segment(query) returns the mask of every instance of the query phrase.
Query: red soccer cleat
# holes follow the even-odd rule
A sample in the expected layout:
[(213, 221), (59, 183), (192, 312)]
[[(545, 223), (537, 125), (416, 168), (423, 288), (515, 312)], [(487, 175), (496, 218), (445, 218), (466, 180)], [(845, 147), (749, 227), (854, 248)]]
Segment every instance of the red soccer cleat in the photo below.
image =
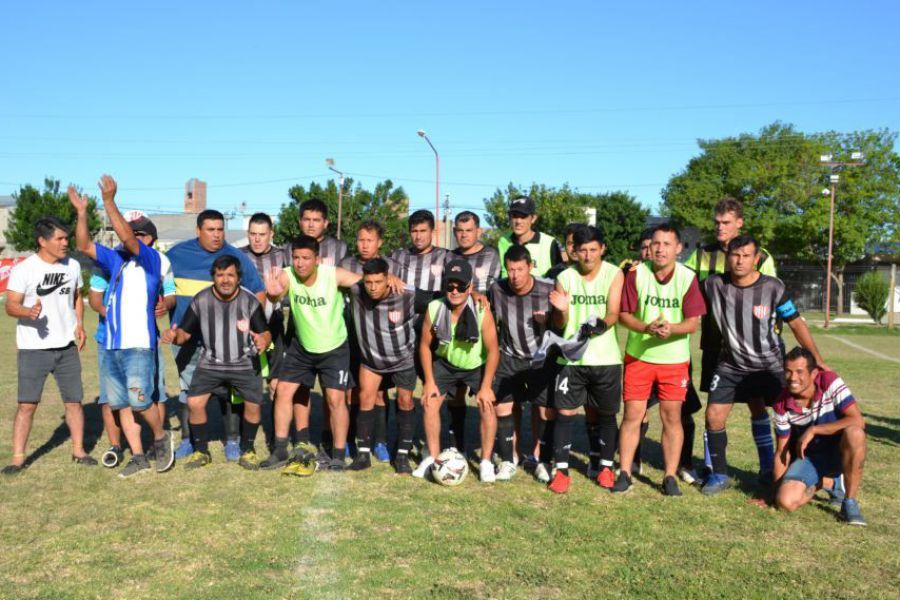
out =
[(551, 491), (557, 494), (566, 494), (571, 482), (571, 477), (562, 473), (561, 471), (557, 471), (552, 481), (548, 486)]
[(610, 467), (606, 466), (601, 469), (601, 470), (596, 479), (597, 484), (601, 487), (608, 489), (612, 489), (615, 483), (616, 478), (614, 471)]

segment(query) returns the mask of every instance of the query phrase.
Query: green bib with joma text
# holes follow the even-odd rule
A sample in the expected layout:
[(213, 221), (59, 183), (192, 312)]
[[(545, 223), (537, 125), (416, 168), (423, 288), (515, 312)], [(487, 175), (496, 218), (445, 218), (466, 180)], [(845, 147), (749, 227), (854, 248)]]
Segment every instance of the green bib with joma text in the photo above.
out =
[[(594, 317), (600, 320), (606, 318), (610, 288), (615, 278), (622, 270), (603, 260), (599, 271), (591, 282), (582, 276), (575, 266), (562, 271), (556, 280), (569, 297), (569, 305), (568, 318), (563, 334), (566, 339), (576, 338), (582, 325)], [(591, 366), (617, 365), (622, 363), (622, 354), (617, 340), (615, 327), (611, 327), (602, 335), (591, 338), (583, 356), (578, 361), (569, 361), (562, 357), (556, 359), (560, 365)]]
[[(469, 342), (458, 340), (453, 337), (449, 343), (438, 343), (436, 355), (442, 358), (455, 368), (469, 370), (481, 367), (485, 362), (487, 351), (483, 343), (482, 326), (485, 310), (478, 306), (476, 311), (479, 334), (479, 339), (474, 342)], [(444, 299), (437, 299), (430, 302), (428, 306), (428, 313), (433, 326), (436, 321), (439, 307), (444, 303)]]
[(347, 332), (343, 316), (344, 300), (336, 281), (336, 268), (320, 264), (317, 268), (316, 281), (309, 287), (299, 280), (292, 267), (284, 267), (289, 279), (289, 295), (296, 335), (303, 349), (308, 352), (318, 354), (330, 351), (338, 347), (347, 340)]
[[(526, 246), (531, 254), (532, 262), (531, 274), (540, 278), (553, 267), (552, 258), (552, 247), (555, 242), (553, 237), (544, 233), (539, 233), (538, 243), (527, 243)], [(513, 233), (500, 237), (497, 246), (498, 252), (500, 256), (501, 278), (507, 277), (507, 273), (504, 258), (506, 253), (512, 245), (517, 243), (512, 238)]]
[[(633, 313), (636, 318), (646, 323), (651, 323), (660, 317), (673, 324), (684, 321), (682, 301), (696, 276), (693, 271), (681, 264), (676, 263), (674, 272), (666, 283), (660, 283), (655, 276), (649, 262), (644, 262), (635, 269), (638, 300), (637, 310)], [(672, 335), (663, 340), (649, 334), (629, 331), (626, 347), (626, 353), (642, 361), (661, 364), (677, 364), (690, 361), (689, 334)]]

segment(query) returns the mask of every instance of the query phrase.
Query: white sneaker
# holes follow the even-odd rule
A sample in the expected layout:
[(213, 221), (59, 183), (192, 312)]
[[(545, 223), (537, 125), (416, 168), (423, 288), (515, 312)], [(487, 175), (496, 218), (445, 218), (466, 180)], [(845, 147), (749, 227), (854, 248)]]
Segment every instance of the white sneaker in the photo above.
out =
[(551, 478), (548, 467), (545, 463), (539, 462), (536, 467), (534, 472), (534, 476), (536, 480), (540, 482), (545, 484), (549, 483)]
[(499, 467), (496, 474), (496, 481), (510, 481), (517, 471), (517, 466), (512, 462), (502, 462)]
[(496, 481), (496, 477), (495, 468), (493, 463), (487, 460), (482, 460), (480, 463), (480, 480), (485, 483), (492, 483)]
[(426, 478), (428, 472), (435, 462), (433, 457), (429, 456), (425, 456), (422, 460), (418, 465), (416, 469), (413, 471), (412, 476), (418, 478), (422, 479)]

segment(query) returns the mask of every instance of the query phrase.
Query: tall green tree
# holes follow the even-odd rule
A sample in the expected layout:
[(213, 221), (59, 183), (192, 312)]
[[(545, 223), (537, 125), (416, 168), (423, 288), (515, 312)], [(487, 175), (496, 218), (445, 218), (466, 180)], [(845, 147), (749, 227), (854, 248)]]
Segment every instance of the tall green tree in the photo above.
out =
[[(353, 249), (358, 225), (363, 221), (372, 219), (380, 223), (385, 231), (383, 251), (386, 254), (405, 243), (406, 235), (406, 217), (409, 200), (402, 187), (394, 187), (393, 181), (387, 180), (377, 183), (372, 190), (365, 189), (348, 177), (343, 185), (341, 237)], [(337, 235), (338, 187), (334, 180), (329, 180), (325, 186), (312, 182), (308, 188), (299, 185), (291, 187), (287, 192), (291, 200), (281, 206), (275, 232), (276, 243), (283, 243), (300, 234), (299, 221), (299, 204), (310, 199), (319, 199), (326, 203), (329, 211), (329, 235)]]
[[(34, 235), (34, 226), (37, 220), (46, 216), (55, 216), (73, 228), (77, 217), (65, 191), (60, 191), (60, 181), (50, 178), (45, 178), (43, 192), (28, 183), (12, 195), (16, 201), (16, 207), (11, 211), (8, 226), (5, 232), (6, 239), (19, 251), (37, 251), (37, 244)], [(88, 225), (92, 236), (101, 229), (101, 222), (96, 209), (96, 199), (90, 198), (88, 208)], [(74, 234), (70, 238), (70, 247), (74, 248)]]
[(617, 262), (631, 255), (633, 247), (646, 223), (649, 211), (641, 206), (632, 195), (620, 191), (597, 194), (590, 194), (574, 191), (567, 184), (557, 189), (537, 183), (526, 189), (509, 184), (505, 190), (498, 190), (489, 198), (484, 200), (487, 221), (493, 228), (486, 237), (487, 242), (494, 243), (502, 235), (509, 233), (508, 209), (509, 201), (523, 194), (531, 197), (535, 202), (539, 216), (535, 226), (537, 230), (547, 233), (562, 241), (566, 226), (571, 223), (588, 223), (585, 209), (592, 208), (596, 209), (596, 225), (605, 232), (608, 247), (605, 259)]

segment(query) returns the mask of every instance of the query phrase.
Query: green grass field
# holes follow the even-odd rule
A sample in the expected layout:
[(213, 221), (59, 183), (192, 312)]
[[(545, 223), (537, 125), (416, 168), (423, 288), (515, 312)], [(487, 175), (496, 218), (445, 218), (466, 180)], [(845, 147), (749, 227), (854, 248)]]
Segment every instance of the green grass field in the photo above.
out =
[[(816, 338), (827, 360), (848, 382), (867, 417), (869, 454), (860, 502), (870, 527), (850, 529), (825, 502), (817, 501), (791, 516), (749, 504), (757, 463), (745, 407), (736, 408), (731, 418), (729, 457), (740, 486), (710, 499), (689, 488), (680, 499), (660, 495), (659, 445), (648, 442), (651, 467), (630, 495), (616, 498), (577, 474), (568, 496), (556, 497), (521, 471), (510, 484), (483, 485), (472, 475), (457, 489), (394, 476), (390, 467), (379, 464), (364, 474), (318, 474), (304, 481), (270, 472), (250, 473), (224, 461), (221, 445), (213, 444), (213, 466), (188, 474), (178, 465), (170, 473), (123, 481), (111, 470), (78, 468), (70, 463), (62, 408), (54, 384), (48, 384), (28, 448), (40, 455), (21, 476), (0, 480), (0, 598), (44, 598), (477, 598), (716, 597), (720, 598), (823, 597), (896, 598), (900, 592), (899, 458), (900, 422), (896, 391), (900, 388), (900, 364), (870, 355), (820, 333)], [(14, 321), (0, 319), (0, 342), (8, 375), (0, 385), (0, 463), (10, 460), (11, 424), (16, 398)], [(83, 358), (90, 440), (97, 459), (104, 448), (96, 406), (97, 376), (95, 347), (90, 341)], [(900, 360), (900, 346), (894, 336), (867, 336), (841, 331), (842, 338)], [(648, 439), (658, 441), (659, 425), (655, 414)], [(469, 440), (475, 440), (475, 423), (470, 423)], [(577, 450), (583, 458), (584, 438)]]

